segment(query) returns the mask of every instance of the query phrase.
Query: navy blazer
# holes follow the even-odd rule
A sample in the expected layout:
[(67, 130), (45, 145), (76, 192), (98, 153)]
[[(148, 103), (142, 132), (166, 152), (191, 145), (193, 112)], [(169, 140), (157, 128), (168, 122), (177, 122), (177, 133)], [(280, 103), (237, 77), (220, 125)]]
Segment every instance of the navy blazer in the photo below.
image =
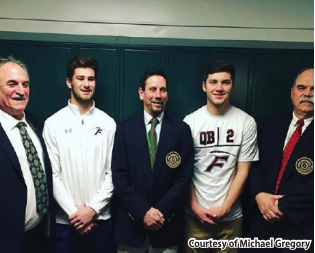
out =
[[(193, 171), (194, 161), (194, 152), (193, 143), (189, 126), (182, 121), (173, 119), (166, 112), (164, 116), (157, 151), (153, 171), (151, 169), (148, 144), (146, 137), (146, 132), (143, 112), (138, 115), (121, 123), (117, 127), (113, 151), (112, 166), (113, 180), (115, 193), (118, 198), (118, 205), (117, 218), (115, 226), (115, 241), (121, 244), (136, 248), (143, 247), (147, 233), (153, 247), (168, 247), (177, 245), (182, 238), (184, 218), (184, 208), (188, 195), (189, 188)], [(164, 216), (165, 221), (161, 229), (157, 231), (148, 231), (142, 226), (141, 222), (145, 214), (152, 207), (158, 209)], [(168, 166), (166, 162), (166, 158), (171, 151), (177, 152), (181, 158), (180, 164), (175, 168)]]
[[(278, 230), (278, 236), (287, 237), (288, 239), (313, 237), (314, 222), (313, 218), (314, 212), (314, 173), (313, 169), (314, 157), (314, 120), (306, 129), (298, 141), (289, 159), (279, 186), (278, 194), (285, 196), (279, 200), (279, 208), (285, 215), (283, 219), (272, 224), (264, 220), (256, 207), (253, 225), (252, 230), (256, 237), (257, 229), (268, 234), (269, 229)], [(249, 186), (253, 199), (259, 192), (265, 192), (273, 194), (281, 164), (284, 144), (288, 129), (292, 119), (292, 115), (286, 117), (272, 120), (265, 124), (259, 136), (259, 141), (260, 161), (258, 167), (252, 169), (249, 180)], [(304, 163), (307, 172), (303, 174), (299, 172), (297, 168)]]
[[(27, 190), (18, 158), (0, 122), (0, 204), (0, 251), (8, 253), (17, 253), (21, 251), (24, 233), (25, 219), (25, 212), (27, 200)], [(32, 125), (41, 143), (43, 149), (45, 162), (45, 171), (47, 179), (47, 183), (49, 192), (50, 204), (50, 227), (46, 226), (43, 226), (44, 233), (53, 228), (55, 217), (53, 206), (52, 177), (52, 170), (45, 144), (41, 134), (41, 132), (34, 118), (29, 114), (25, 112), (26, 119), (30, 125)], [(48, 225), (47, 218), (46, 216), (42, 224)]]

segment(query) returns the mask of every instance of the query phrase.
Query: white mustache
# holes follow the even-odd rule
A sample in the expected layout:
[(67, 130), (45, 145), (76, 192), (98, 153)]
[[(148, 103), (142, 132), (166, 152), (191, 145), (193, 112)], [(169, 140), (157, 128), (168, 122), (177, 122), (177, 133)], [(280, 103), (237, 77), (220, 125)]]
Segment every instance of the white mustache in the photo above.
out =
[(309, 102), (313, 104), (314, 104), (314, 98), (310, 97), (311, 98), (305, 97), (304, 97), (300, 99), (299, 102), (300, 103), (305, 102)]

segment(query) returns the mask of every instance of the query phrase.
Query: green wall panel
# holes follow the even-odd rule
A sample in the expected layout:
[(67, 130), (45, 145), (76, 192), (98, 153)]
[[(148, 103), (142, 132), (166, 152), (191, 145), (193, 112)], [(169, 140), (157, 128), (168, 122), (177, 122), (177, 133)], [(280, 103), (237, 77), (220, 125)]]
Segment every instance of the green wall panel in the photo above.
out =
[(33, 80), (31, 84), (31, 96), (30, 105), (34, 105), (34, 113), (41, 126), (47, 118), (60, 109), (67, 105), (67, 102), (70, 97), (70, 92), (66, 84), (66, 64), (71, 57), (72, 56), (70, 47), (60, 46), (55, 46), (35, 45), (33, 49), (33, 63), (34, 67), (33, 76)]
[(151, 68), (163, 69), (162, 62), (162, 54), (161, 50), (155, 49), (145, 49), (141, 50), (141, 48), (137, 49), (132, 48), (128, 48), (124, 50), (123, 55), (121, 62), (123, 67), (121, 74), (121, 78), (122, 82), (121, 84), (120, 99), (120, 111), (121, 115), (120, 120), (122, 120), (134, 115), (144, 109), (138, 95), (139, 81), (141, 76), (146, 69)]
[(168, 58), (169, 88), (168, 86), (169, 94), (169, 99), (167, 107), (167, 111), (175, 117), (183, 119), (188, 114), (194, 111), (206, 103), (206, 96), (202, 89), (202, 84), (204, 72), (204, 68), (209, 59), (209, 55), (207, 49), (191, 50), (192, 49), (180, 50), (173, 49), (168, 52)]
[(116, 112), (115, 111), (117, 107), (117, 100), (118, 72), (117, 67), (119, 54), (117, 48), (79, 48), (79, 54), (84, 55), (88, 55), (94, 58), (98, 61), (99, 67), (99, 71), (97, 79), (96, 92), (94, 99), (95, 99), (96, 107), (104, 111), (112, 117), (117, 118)]
[(98, 60), (100, 67), (95, 98), (96, 106), (106, 112), (118, 122), (142, 111), (143, 107), (138, 95), (139, 79), (146, 68), (157, 68), (165, 71), (169, 79), (169, 98), (167, 109), (169, 113), (178, 118), (182, 118), (206, 103), (206, 97), (201, 88), (205, 66), (211, 59), (220, 58), (228, 60), (236, 67), (236, 80), (234, 89), (231, 99), (231, 103), (253, 115), (258, 123), (270, 117), (292, 112), (292, 107), (290, 99), (290, 90), (294, 77), (299, 70), (308, 66), (313, 66), (313, 50), (248, 49), (226, 48), (185, 47), (151, 46), (100, 45), (79, 43), (68, 43), (25, 41), (14, 41), (0, 40), (0, 57), (13, 56), (24, 61), (28, 65), (31, 83), (30, 103), (27, 110), (34, 113), (41, 125), (51, 115), (66, 105), (71, 93), (65, 83), (66, 62), (74, 56), (81, 54), (90, 55)]
[(255, 111), (254, 115), (258, 121), (262, 121), (270, 117), (284, 114), (285, 113), (291, 113), (293, 110), (290, 95), (291, 88), (296, 74), (302, 69), (306, 67), (313, 66), (314, 59), (312, 54), (294, 51), (295, 52), (285, 52), (281, 53), (267, 52), (263, 52), (258, 55), (257, 65), (258, 71), (257, 78), (256, 93), (254, 105)]
[(21, 60), (26, 64), (29, 65), (29, 53), (30, 55), (29, 49), (30, 49), (28, 45), (26, 44), (13, 44), (9, 43), (7, 44), (0, 44), (0, 58), (5, 58), (11, 55), (12, 56), (16, 59)]

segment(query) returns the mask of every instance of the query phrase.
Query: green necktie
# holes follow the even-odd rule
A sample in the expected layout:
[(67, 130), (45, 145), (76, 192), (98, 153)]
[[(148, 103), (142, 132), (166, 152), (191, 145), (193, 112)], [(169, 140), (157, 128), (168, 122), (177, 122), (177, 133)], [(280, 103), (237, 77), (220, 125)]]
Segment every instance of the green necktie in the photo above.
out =
[(31, 173), (35, 189), (36, 198), (37, 212), (41, 214), (45, 214), (48, 210), (49, 200), (47, 185), (46, 177), (41, 164), (38, 154), (34, 145), (26, 130), (26, 125), (24, 122), (20, 122), (15, 126), (19, 129), (23, 144), (26, 153), (27, 159)]
[(150, 154), (151, 168), (153, 169), (154, 162), (157, 148), (157, 134), (155, 130), (156, 127), (159, 122), (157, 118), (152, 118), (150, 122), (151, 124), (151, 128), (148, 134), (151, 150), (150, 149)]

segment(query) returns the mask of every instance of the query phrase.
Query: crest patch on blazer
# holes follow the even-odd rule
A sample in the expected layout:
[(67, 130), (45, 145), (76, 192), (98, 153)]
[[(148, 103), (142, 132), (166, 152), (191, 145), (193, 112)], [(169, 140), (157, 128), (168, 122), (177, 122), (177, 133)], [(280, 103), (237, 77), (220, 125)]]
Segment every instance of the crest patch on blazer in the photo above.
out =
[(296, 169), (299, 173), (303, 175), (307, 175), (311, 173), (313, 170), (313, 162), (310, 158), (306, 157), (302, 157), (297, 160), (295, 165)]
[(172, 151), (168, 153), (165, 160), (167, 165), (171, 168), (173, 169), (178, 167), (180, 165), (181, 161), (181, 156), (176, 152), (174, 151)]

